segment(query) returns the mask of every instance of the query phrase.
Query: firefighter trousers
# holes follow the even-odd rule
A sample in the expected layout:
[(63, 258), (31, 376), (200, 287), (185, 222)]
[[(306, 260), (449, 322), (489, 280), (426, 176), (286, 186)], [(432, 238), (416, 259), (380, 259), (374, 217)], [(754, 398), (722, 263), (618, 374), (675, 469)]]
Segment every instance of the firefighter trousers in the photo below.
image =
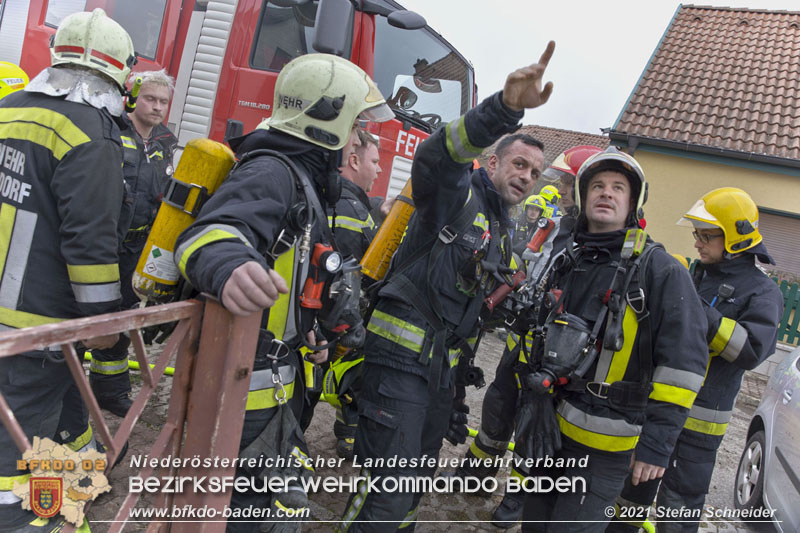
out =
[[(29, 441), (33, 444), (33, 436), (54, 439), (62, 407), (62, 401), (67, 391), (74, 382), (67, 366), (63, 361), (55, 361), (53, 357), (61, 357), (61, 351), (44, 352), (36, 351), (9, 357), (0, 357), (0, 391), (16, 418)], [(22, 509), (19, 498), (14, 495), (11, 489), (15, 483), (27, 483), (27, 471), (17, 469), (17, 462), (22, 456), (8, 431), (0, 423), (0, 525), (12, 528), (26, 523), (35, 518), (31, 512)]]
[[(310, 468), (297, 463), (294, 459), (307, 459), (307, 447), (298, 422), (303, 410), (304, 394), (301, 382), (298, 378), (297, 366), (289, 363), (288, 358), (301, 358), (297, 352), (291, 352), (279, 365), (277, 369), (285, 386), (284, 390), (276, 390), (272, 377), (273, 373), (269, 364), (262, 364), (258, 356), (250, 382), (250, 388), (240, 444), (240, 457), (258, 439), (254, 449), (250, 448), (247, 457), (263, 456), (273, 461), (280, 457), (284, 466), (254, 471), (245, 466), (237, 468), (235, 476), (239, 478), (253, 479), (257, 487), (244, 491), (233, 490), (230, 505), (234, 516), (246, 516), (242, 512), (249, 507), (255, 511), (271, 508), (275, 517), (277, 501), (286, 502), (285, 508), (298, 508), (288, 502), (295, 496), (302, 498), (303, 494), (276, 494), (264, 489), (261, 480), (266, 477), (275, 478), (282, 477), (299, 479)], [(227, 533), (258, 532), (262, 524), (242, 517), (240, 522), (229, 518), (226, 529)], [(286, 518), (268, 519), (270, 532), (281, 533), (299, 531), (299, 523), (290, 521)], [(283, 397), (287, 402), (281, 405), (276, 401), (278, 397)], [(292, 491), (300, 487), (299, 482), (291, 487)]]
[[(681, 520), (667, 518), (670, 513), (666, 512), (663, 518), (650, 518), (651, 522), (655, 522), (657, 531), (661, 533), (697, 532), (704, 507), (705, 497), (709, 489), (715, 463), (717, 450), (698, 446), (679, 439), (674, 450), (662, 480), (656, 480), (633, 486), (628, 478), (617, 502), (620, 507), (627, 507), (631, 514), (643, 517), (654, 501), (660, 509), (675, 509), (676, 516), (680, 516)], [(638, 532), (637, 520), (626, 520), (616, 519), (608, 525), (607, 532)]]
[[(422, 493), (398, 490), (395, 480), (399, 477), (432, 476), (436, 470), (435, 465), (449, 421), (453, 395), (452, 385), (431, 391), (427, 380), (415, 374), (372, 363), (367, 359), (364, 363), (361, 394), (359, 398), (359, 420), (355, 443), (355, 454), (362, 467), (360, 476), (370, 480), (358, 482), (357, 492), (350, 496), (340, 530), (354, 532), (383, 532), (396, 530), (413, 531)], [(413, 465), (388, 467), (378, 464), (378, 460), (417, 459), (425, 457), (424, 467)], [(367, 467), (367, 461), (371, 461), (374, 466)]]
[[(562, 434), (562, 449), (556, 453), (556, 457), (579, 461), (588, 455), (588, 463), (585, 469), (578, 465), (559, 468), (532, 467), (530, 474), (531, 478), (528, 486), (522, 517), (522, 532), (601, 532), (605, 530), (609, 517), (607, 511), (609, 507), (613, 508), (616, 497), (622, 489), (625, 479), (629, 472), (631, 452), (605, 453), (595, 451), (580, 445)], [(573, 483), (565, 492), (554, 490), (533, 491), (537, 488), (546, 489), (546, 478), (551, 478), (554, 484), (560, 477), (569, 480)]]
[[(517, 353), (506, 347), (495, 372), (495, 379), (489, 386), (483, 398), (481, 422), (478, 434), (472, 443), (466, 455), (467, 459), (475, 458), (482, 459), (504, 456), (509, 442), (514, 432), (518, 393), (518, 388), (515, 373), (515, 366)], [(459, 471), (459, 475), (474, 475), (480, 477), (491, 477), (497, 473), (497, 467), (491, 466), (473, 466), (468, 463)]]

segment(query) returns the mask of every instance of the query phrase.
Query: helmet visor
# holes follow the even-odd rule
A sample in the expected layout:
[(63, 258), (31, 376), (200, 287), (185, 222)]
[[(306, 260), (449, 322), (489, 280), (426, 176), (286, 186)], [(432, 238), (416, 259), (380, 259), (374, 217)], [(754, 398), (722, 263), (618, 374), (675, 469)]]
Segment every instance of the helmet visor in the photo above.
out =
[(378, 105), (367, 109), (361, 112), (358, 117), (358, 120), (362, 120), (374, 122), (385, 122), (396, 117), (393, 112), (385, 102)]

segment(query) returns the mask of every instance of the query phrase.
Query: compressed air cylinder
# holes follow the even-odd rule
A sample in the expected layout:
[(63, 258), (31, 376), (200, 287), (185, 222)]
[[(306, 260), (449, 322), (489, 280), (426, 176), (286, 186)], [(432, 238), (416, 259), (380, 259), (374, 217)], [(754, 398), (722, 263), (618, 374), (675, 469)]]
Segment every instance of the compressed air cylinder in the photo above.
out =
[(378, 281), (384, 278), (388, 270), (390, 262), (402, 239), (407, 227), (410, 218), (414, 210), (411, 179), (409, 179), (406, 183), (376, 235), (361, 260), (362, 273), (373, 280)]
[(174, 296), (180, 275), (174, 260), (175, 244), (178, 236), (196, 219), (199, 209), (207, 198), (216, 191), (234, 164), (234, 154), (228, 147), (218, 142), (203, 138), (191, 139), (186, 145), (163, 200), (133, 276), (133, 288), (141, 299), (159, 303), (167, 302)]

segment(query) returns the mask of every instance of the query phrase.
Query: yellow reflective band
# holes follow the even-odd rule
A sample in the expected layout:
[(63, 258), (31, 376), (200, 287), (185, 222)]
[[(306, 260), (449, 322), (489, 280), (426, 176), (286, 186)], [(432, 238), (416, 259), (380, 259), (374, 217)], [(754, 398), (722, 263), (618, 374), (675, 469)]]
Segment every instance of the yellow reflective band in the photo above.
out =
[(716, 355), (722, 352), (727, 345), (735, 328), (736, 322), (728, 318), (723, 317), (721, 321), (718, 329), (714, 337), (709, 345), (709, 348), (712, 355)]
[(7, 255), (9, 247), (16, 214), (16, 207), (3, 203), (0, 209), (0, 278), (1, 280), (6, 261)]
[(63, 318), (55, 318), (9, 309), (4, 307), (0, 307), (0, 323), (17, 329), (61, 322), (68, 319)]
[(136, 150), (137, 148), (136, 142), (133, 138), (126, 136), (121, 136), (120, 138), (122, 142), (123, 147)]
[(677, 405), (687, 408), (691, 408), (697, 393), (691, 390), (675, 386), (662, 383), (654, 382), (652, 391), (649, 396), (649, 399), (660, 401)]
[(455, 161), (459, 163), (470, 163), (476, 157), (482, 153), (482, 149), (473, 146), (469, 141), (465, 126), (465, 118), (461, 116), (458, 120), (450, 122), (446, 127), (446, 146), (450, 156)]
[(45, 108), (31, 107), (33, 108), (8, 108), (0, 109), (0, 139), (14, 139), (32, 142), (49, 150), (58, 161), (74, 147), (92, 141), (86, 134), (64, 115)]
[(160, 151), (156, 151), (150, 155), (151, 158), (156, 159), (163, 159), (163, 153)]
[(85, 446), (90, 443), (92, 439), (93, 433), (91, 426), (87, 424), (87, 429), (79, 436), (72, 441), (63, 444), (69, 447), (73, 451), (78, 451)]
[(303, 466), (305, 468), (314, 474), (315, 471), (307, 454), (304, 453), (298, 446), (294, 446), (290, 455), (298, 459)]
[(473, 440), (469, 448), (470, 453), (471, 453), (480, 460), (491, 459), (497, 456), (487, 453), (479, 448), (476, 440)]
[(22, 474), (22, 475), (6, 477), (0, 475), (0, 491), (12, 491), (16, 484), (22, 484), (27, 483), (32, 474)]
[[(276, 391), (279, 389), (273, 388), (267, 388), (248, 392), (246, 407), (246, 411), (256, 410), (260, 410), (272, 408), (278, 406), (278, 401), (275, 397)], [(287, 401), (294, 396), (294, 381), (284, 386)]]
[(120, 280), (118, 263), (112, 264), (84, 265), (67, 265), (68, 272), (70, 280), (75, 283), (84, 283), (88, 284), (97, 283), (106, 283), (115, 282)]
[(628, 304), (626, 306), (623, 319), (623, 346), (618, 352), (614, 353), (612, 359), (606, 379), (607, 384), (623, 380), (625, 373), (627, 369), (634, 344), (638, 331), (638, 323), (635, 313)]
[(473, 221), (473, 225), (476, 226), (484, 231), (488, 231), (489, 225), (488, 221), (483, 213), (478, 213)]
[(90, 363), (90, 371), (97, 374), (108, 375), (115, 375), (124, 373), (128, 371), (129, 365), (127, 357), (125, 359), (112, 361), (99, 361), (93, 357)]
[(627, 437), (606, 435), (593, 432), (579, 427), (565, 420), (561, 414), (557, 412), (557, 417), (560, 429), (562, 433), (575, 441), (592, 448), (608, 451), (615, 452), (632, 450), (636, 446), (639, 436), (633, 436)]
[[(201, 232), (194, 240), (191, 245), (186, 248), (180, 258), (179, 267), (180, 272), (186, 277), (185, 267), (189, 259), (194, 252), (201, 247), (218, 241), (231, 239), (240, 240), (238, 236), (230, 232), (219, 229), (213, 229), (207, 232)], [(249, 243), (246, 243), (249, 247)]]
[(305, 511), (306, 507), (292, 508), (287, 507), (282, 504), (277, 498), (275, 502), (276, 507), (282, 510), (286, 513), (286, 516), (301, 516)]
[(521, 482), (526, 477), (525, 475), (519, 472), (512, 466), (511, 474), (510, 475), (515, 478), (519, 479)]
[[(623, 523), (639, 528), (644, 527), (644, 521), (630, 521), (624, 518), (620, 518), (620, 507), (619, 503), (614, 503), (615, 511), (615, 515), (616, 519)], [(635, 507), (639, 508), (643, 508), (643, 506), (636, 505)], [(632, 506), (626, 506), (628, 510)]]
[(292, 290), (295, 258), (295, 248), (293, 247), (277, 258), (272, 268), (285, 280), (287, 285), (290, 289), (288, 293), (284, 294), (280, 294), (278, 299), (275, 303), (269, 310), (267, 329), (272, 332), (276, 339), (283, 339), (285, 332), (287, 320), (289, 312), (291, 297), (295, 290)]
[(710, 435), (719, 436), (724, 435), (728, 427), (728, 423), (714, 423), (705, 421), (690, 417), (688, 417), (684, 425), (684, 428), (697, 432)]
[(375, 310), (369, 323), (367, 329), (372, 332), (389, 340), (397, 344), (415, 352), (420, 352), (425, 334), (425, 330), (421, 328), (383, 312), (379, 310)]
[[(360, 220), (352, 217), (336, 216), (336, 225), (331, 227), (344, 229), (359, 233), (363, 233), (363, 228), (371, 228), (370, 223), (372, 219)], [(329, 227), (333, 221), (333, 217), (329, 215), (328, 220)]]
[(419, 508), (418, 506), (408, 512), (403, 521), (398, 528), (398, 530), (407, 528), (415, 524), (419, 512)]

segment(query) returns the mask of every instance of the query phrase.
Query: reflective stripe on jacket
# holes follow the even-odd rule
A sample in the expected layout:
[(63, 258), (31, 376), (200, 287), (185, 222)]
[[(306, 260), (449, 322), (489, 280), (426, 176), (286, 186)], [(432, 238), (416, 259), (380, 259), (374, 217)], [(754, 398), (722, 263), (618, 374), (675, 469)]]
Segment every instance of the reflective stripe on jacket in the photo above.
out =
[(116, 124), (106, 111), (38, 93), (20, 91), (0, 100), (0, 272), (0, 324), (12, 328), (28, 327), (117, 310), (120, 302), (120, 288), (118, 258), (118, 226), (123, 193), (121, 142)]

